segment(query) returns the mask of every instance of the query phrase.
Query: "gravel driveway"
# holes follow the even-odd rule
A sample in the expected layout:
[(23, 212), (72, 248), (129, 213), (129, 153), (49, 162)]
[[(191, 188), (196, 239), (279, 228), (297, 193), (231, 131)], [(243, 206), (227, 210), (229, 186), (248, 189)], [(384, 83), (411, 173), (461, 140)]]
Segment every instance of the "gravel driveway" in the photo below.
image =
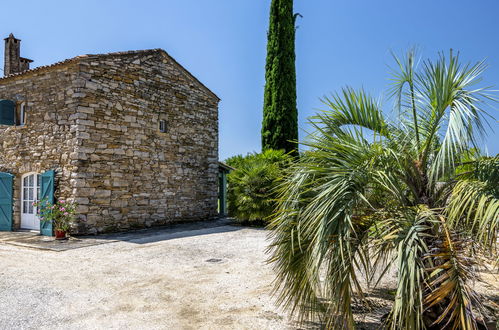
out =
[[(276, 308), (270, 295), (274, 274), (270, 266), (266, 264), (267, 230), (227, 225), (226, 221), (184, 224), (169, 228), (75, 240), (67, 243), (66, 247), (34, 238), (17, 238), (23, 246), (9, 245), (7, 235), (0, 240), (0, 329), (231, 329), (295, 329), (295, 325), (287, 317), (286, 313)], [(353, 306), (359, 329), (377, 329), (382, 315), (389, 311), (395, 283), (394, 273), (384, 277), (380, 289), (369, 293), (370, 308)], [(479, 286), (479, 291), (497, 302), (498, 283), (494, 273), (482, 273), (483, 278), (489, 282)], [(48, 250), (29, 248), (25, 246), (37, 246)]]
[(190, 231), (181, 235), (164, 232), (155, 236), (115, 242), (59, 252), (39, 250), (0, 244), (0, 329), (218, 329), (289, 329), (285, 313), (276, 309), (269, 294), (273, 277), (271, 268), (265, 264), (266, 231), (232, 226), (222, 226)]

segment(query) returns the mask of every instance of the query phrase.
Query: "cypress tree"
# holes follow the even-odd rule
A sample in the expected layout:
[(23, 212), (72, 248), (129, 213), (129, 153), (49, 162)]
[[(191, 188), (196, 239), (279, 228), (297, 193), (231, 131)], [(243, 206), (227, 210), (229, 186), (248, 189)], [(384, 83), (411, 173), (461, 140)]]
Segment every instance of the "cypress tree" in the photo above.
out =
[(293, 0), (272, 0), (271, 4), (268, 36), (266, 64), (263, 118), (261, 137), (262, 137), (262, 150), (273, 149), (282, 149), (293, 154), (297, 155), (298, 128), (298, 115), (296, 103), (296, 82), (295, 59), (295, 16), (293, 12)]

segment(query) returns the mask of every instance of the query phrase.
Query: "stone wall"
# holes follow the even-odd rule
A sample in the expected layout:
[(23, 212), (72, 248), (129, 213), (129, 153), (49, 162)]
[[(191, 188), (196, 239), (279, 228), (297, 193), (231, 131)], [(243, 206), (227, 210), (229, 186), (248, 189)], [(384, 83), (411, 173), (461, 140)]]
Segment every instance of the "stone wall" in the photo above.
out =
[(77, 88), (74, 84), (75, 79), (78, 74), (78, 67), (74, 65), (66, 65), (59, 68), (54, 68), (49, 71), (41, 71), (0, 79), (0, 99), (9, 99), (18, 103), (25, 102), (26, 121), (24, 126), (8, 126), (0, 125), (0, 172), (8, 172), (14, 174), (14, 228), (18, 229), (20, 225), (21, 175), (31, 172), (39, 173), (52, 169), (56, 170), (56, 195), (66, 198), (72, 197), (71, 174), (77, 171), (76, 162), (71, 158), (76, 140), (75, 127), (77, 100), (74, 96)]
[[(81, 96), (77, 110), (77, 146), (75, 150), (78, 160), (78, 173), (72, 182), (80, 216), (78, 233), (115, 231), (164, 224), (169, 222), (207, 219), (217, 215), (218, 139), (218, 99), (177, 64), (161, 50), (102, 56), (91, 56), (80, 61), (79, 83)], [(159, 120), (166, 120), (167, 133), (160, 133)]]
[[(20, 224), (20, 199), (21, 175), (28, 172), (41, 172), (51, 169), (56, 169), (56, 196), (78, 202), (78, 218), (71, 231), (80, 234), (127, 230), (178, 221), (201, 220), (217, 216), (218, 140), (218, 98), (179, 65), (162, 50), (82, 56), (48, 67), (5, 78), (0, 80), (0, 98), (27, 102), (27, 121), (24, 127), (0, 127), (0, 170), (15, 174), (15, 228)], [(159, 131), (159, 120), (166, 120), (167, 131), (163, 133)]]

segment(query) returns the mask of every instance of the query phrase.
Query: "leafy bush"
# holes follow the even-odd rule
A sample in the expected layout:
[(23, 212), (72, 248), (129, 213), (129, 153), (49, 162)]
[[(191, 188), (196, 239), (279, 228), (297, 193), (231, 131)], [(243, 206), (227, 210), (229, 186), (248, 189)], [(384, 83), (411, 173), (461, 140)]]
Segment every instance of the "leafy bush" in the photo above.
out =
[(70, 228), (70, 224), (74, 217), (76, 209), (76, 204), (73, 202), (69, 202), (61, 199), (55, 202), (54, 204), (49, 202), (45, 199), (36, 202), (32, 204), (37, 207), (39, 217), (42, 222), (52, 222), (54, 229), (64, 231), (68, 231)]
[(228, 175), (228, 209), (229, 215), (241, 222), (259, 223), (265, 222), (267, 217), (271, 215), (274, 211), (276, 195), (275, 188), (279, 181), (283, 171), (292, 161), (292, 157), (283, 151), (269, 150), (262, 153), (250, 153), (245, 156), (240, 155), (234, 156), (226, 160), (227, 164), (236, 169)]

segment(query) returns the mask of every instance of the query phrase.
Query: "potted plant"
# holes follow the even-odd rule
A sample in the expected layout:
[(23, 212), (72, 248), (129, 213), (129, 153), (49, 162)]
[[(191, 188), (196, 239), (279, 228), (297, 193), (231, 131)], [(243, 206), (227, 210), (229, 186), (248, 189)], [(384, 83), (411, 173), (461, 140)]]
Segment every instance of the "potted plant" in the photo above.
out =
[(70, 223), (74, 217), (76, 207), (75, 203), (66, 201), (62, 199), (53, 204), (45, 200), (41, 200), (34, 203), (37, 208), (40, 221), (45, 222), (51, 222), (54, 228), (55, 236), (56, 239), (65, 239), (68, 231), (70, 227)]

